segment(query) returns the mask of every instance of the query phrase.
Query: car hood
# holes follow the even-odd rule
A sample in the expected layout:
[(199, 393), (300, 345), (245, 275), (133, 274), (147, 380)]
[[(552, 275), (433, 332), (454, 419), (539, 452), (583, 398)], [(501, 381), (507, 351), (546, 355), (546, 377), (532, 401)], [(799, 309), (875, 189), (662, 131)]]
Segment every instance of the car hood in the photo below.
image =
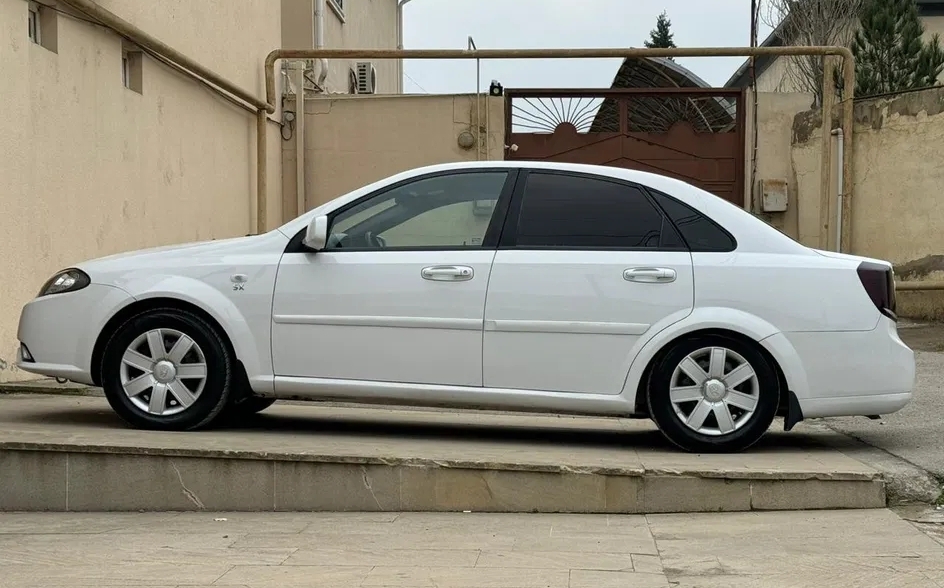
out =
[(195, 265), (218, 260), (225, 256), (239, 253), (247, 248), (252, 248), (265, 235), (259, 235), (188, 243), (184, 244), (156, 247), (120, 253), (90, 260), (80, 263), (75, 266), (89, 274), (93, 282), (102, 274), (119, 271), (144, 270), (183, 265)]

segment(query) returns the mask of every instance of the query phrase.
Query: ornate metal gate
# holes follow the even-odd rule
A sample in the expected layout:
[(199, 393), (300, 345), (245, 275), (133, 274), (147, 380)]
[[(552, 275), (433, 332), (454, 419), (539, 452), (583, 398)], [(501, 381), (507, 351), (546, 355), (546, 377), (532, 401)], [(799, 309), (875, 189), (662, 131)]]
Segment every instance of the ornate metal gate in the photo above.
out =
[(689, 182), (739, 206), (744, 204), (744, 91), (707, 88), (627, 88), (603, 90), (506, 90), (506, 160), (538, 160), (615, 166), (657, 173)]

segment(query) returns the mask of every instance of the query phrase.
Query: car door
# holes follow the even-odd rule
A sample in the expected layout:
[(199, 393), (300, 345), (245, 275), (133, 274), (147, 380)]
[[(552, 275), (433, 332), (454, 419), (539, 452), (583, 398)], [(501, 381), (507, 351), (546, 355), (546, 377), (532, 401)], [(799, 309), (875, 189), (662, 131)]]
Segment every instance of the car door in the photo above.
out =
[(619, 394), (638, 343), (651, 330), (685, 317), (693, 308), (694, 293), (692, 256), (664, 213), (639, 186), (609, 178), (566, 172), (522, 171), (492, 268), (485, 311), (484, 356), (484, 385), (488, 387), (596, 394)]
[(290, 246), (280, 264), (273, 301), (272, 348), (276, 376), (296, 378), (320, 378), (445, 385), (482, 386), (482, 326), (488, 276), (516, 174), (508, 169), (478, 169), (446, 171), (408, 180), (359, 199), (330, 214), (327, 247), (316, 253)]

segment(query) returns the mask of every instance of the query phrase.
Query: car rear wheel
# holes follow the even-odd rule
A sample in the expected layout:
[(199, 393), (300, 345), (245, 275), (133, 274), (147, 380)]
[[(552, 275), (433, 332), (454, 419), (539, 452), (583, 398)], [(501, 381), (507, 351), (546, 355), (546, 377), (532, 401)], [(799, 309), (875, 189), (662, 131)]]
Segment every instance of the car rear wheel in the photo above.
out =
[(102, 366), (102, 383), (108, 401), (120, 417), (135, 427), (162, 430), (192, 430), (206, 426), (216, 418), (226, 405), (232, 385), (232, 357), (225, 343), (213, 327), (197, 315), (179, 309), (157, 309), (132, 317), (117, 329), (106, 346)]
[(647, 391), (651, 417), (666, 437), (682, 449), (693, 452), (730, 452), (744, 450), (756, 443), (768, 430), (775, 416), (779, 402), (780, 388), (774, 367), (754, 345), (722, 335), (708, 335), (689, 338), (678, 342), (664, 355), (651, 374)]

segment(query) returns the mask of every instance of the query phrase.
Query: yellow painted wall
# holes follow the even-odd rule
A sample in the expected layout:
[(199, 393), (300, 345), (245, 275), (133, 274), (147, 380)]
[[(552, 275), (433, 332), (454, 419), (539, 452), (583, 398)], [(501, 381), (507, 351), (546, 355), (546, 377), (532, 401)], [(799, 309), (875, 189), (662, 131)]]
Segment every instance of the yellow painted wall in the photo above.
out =
[[(361, 96), (319, 97), (306, 99), (306, 171), (306, 202), (309, 209), (361, 186), (411, 168), (439, 163), (504, 158), (504, 99), (481, 96), (478, 108), (475, 95), (395, 96)], [(296, 216), (295, 138), (283, 143), (283, 208), (286, 220)], [(462, 149), (457, 142), (462, 131), (480, 133), (473, 122), (480, 118), (481, 148)], [(487, 154), (484, 139), (485, 135), (489, 137)], [(285, 108), (295, 108), (290, 100)]]
[[(0, 122), (0, 231), (3, 255), (0, 264), (5, 286), (0, 294), (0, 381), (27, 377), (13, 369), (19, 311), (53, 272), (86, 259), (144, 247), (242, 235), (254, 231), (255, 155), (255, 117), (146, 55), (143, 60), (143, 93), (124, 88), (120, 74), (122, 39), (104, 28), (57, 14), (57, 52), (31, 42), (27, 34), (27, 1), (0, 0), (0, 73), (6, 110)], [(271, 49), (280, 45), (281, 26), (278, 3), (262, 0), (162, 0), (156, 3), (133, 0), (101, 0), (101, 5), (247, 89), (263, 96), (262, 60)], [(272, 122), (269, 133), (271, 206), (267, 214), (275, 225), (281, 217), (279, 181), (281, 161), (278, 127)]]

